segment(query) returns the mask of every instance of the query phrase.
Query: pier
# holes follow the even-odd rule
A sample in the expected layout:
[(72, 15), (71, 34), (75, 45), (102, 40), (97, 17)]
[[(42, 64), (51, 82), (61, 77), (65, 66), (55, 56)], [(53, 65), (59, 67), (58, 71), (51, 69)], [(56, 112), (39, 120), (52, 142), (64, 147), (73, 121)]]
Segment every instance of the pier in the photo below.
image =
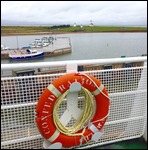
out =
[[(65, 54), (70, 53), (72, 52), (71, 48), (71, 44), (70, 39), (69, 37), (56, 37), (52, 42), (51, 44), (45, 47), (36, 47), (31, 49), (36, 49), (38, 51), (44, 51), (44, 57), (48, 57), (53, 56), (61, 55)], [(8, 59), (9, 57), (9, 53), (13, 52), (13, 51), (17, 49), (10, 49), (8, 50), (1, 50), (1, 59)], [(20, 48), (19, 50), (21, 50)]]

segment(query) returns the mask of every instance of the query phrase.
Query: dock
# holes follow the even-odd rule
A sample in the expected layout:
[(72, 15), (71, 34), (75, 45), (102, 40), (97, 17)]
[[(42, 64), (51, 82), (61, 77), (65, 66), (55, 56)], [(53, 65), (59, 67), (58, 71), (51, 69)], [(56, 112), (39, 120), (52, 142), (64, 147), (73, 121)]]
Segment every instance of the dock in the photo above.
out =
[[(36, 49), (38, 51), (44, 51), (44, 57), (48, 57), (53, 56), (61, 55), (69, 53), (73, 52), (72, 51), (70, 39), (69, 37), (56, 37), (52, 42), (51, 44), (45, 47), (39, 47), (33, 48), (31, 49)], [(13, 52), (13, 51), (17, 49), (10, 49), (8, 50), (1, 50), (1, 59), (5, 59), (9, 58), (9, 53)], [(19, 50), (21, 50), (20, 48)]]

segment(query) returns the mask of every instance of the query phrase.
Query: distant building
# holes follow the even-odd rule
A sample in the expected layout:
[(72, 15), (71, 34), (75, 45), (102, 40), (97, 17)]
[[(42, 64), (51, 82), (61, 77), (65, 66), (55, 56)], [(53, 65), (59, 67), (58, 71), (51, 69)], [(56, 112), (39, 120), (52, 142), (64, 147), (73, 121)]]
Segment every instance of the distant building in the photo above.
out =
[(94, 26), (93, 22), (92, 21), (91, 19), (90, 21), (90, 25), (88, 26)]
[(74, 27), (76, 27), (76, 23), (74, 23)]

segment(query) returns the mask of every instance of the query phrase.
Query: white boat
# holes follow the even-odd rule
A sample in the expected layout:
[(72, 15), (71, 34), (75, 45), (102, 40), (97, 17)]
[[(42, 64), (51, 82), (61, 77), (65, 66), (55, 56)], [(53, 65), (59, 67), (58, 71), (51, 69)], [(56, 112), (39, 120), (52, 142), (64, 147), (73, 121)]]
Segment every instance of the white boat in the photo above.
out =
[(54, 39), (53, 37), (43, 37), (40, 39), (35, 39), (35, 41), (33, 43), (29, 44), (30, 47), (35, 48), (45, 47), (50, 45), (50, 43), (52, 43)]
[(35, 50), (27, 49), (26, 50), (16, 51), (16, 49), (13, 53), (9, 53), (9, 58), (13, 60), (17, 60), (28, 59), (36, 58), (45, 56), (44, 55), (44, 52), (41, 51), (41, 52)]
[(11, 47), (6, 47), (5, 45), (1, 45), (1, 50), (9, 50), (10, 48)]

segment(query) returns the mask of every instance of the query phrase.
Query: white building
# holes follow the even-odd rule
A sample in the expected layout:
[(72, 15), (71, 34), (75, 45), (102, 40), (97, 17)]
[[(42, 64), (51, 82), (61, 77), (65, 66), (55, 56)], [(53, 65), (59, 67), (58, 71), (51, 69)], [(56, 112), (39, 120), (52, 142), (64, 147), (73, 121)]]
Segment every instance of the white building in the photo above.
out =
[(74, 27), (76, 27), (76, 23), (74, 23)]

